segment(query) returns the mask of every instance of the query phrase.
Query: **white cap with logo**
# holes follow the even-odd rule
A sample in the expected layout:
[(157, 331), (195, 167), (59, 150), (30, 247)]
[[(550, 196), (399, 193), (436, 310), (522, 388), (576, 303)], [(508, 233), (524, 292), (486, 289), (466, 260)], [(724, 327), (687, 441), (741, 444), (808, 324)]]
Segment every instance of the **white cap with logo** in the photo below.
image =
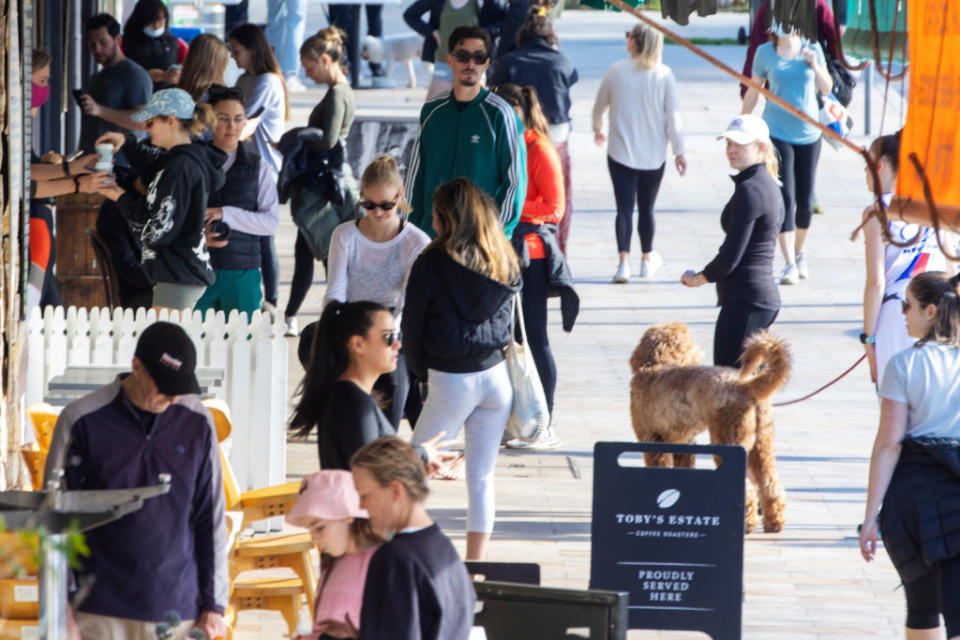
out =
[(756, 141), (769, 142), (769, 128), (763, 119), (759, 116), (751, 114), (744, 114), (732, 120), (724, 132), (717, 137), (718, 140), (726, 138), (740, 145), (745, 145)]

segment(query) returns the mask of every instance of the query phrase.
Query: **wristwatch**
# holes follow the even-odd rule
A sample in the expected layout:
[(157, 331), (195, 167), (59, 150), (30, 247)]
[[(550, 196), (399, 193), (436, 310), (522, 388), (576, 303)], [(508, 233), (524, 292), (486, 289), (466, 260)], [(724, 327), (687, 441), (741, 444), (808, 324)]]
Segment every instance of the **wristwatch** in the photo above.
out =
[(868, 335), (864, 332), (861, 332), (859, 337), (861, 344), (872, 344), (876, 342), (876, 337), (872, 335)]

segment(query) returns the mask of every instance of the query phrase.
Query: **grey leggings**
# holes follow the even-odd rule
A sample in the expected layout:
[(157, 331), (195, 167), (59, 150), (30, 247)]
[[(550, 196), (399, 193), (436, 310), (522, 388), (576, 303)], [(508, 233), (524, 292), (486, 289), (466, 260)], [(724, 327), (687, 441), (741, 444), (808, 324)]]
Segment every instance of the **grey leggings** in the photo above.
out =
[(192, 309), (206, 289), (205, 285), (159, 282), (154, 287), (152, 305), (180, 310), (185, 309)]
[(429, 369), (427, 397), (413, 434), (412, 444), (421, 444), (443, 431), (447, 432), (444, 439), (456, 439), (463, 425), (465, 429), (465, 448), (466, 482), (468, 490), (467, 532), (490, 533), (493, 529), (495, 509), (494, 478), (497, 457), (504, 429), (512, 407), (513, 393), (505, 361), (486, 370), (468, 373), (451, 373)]

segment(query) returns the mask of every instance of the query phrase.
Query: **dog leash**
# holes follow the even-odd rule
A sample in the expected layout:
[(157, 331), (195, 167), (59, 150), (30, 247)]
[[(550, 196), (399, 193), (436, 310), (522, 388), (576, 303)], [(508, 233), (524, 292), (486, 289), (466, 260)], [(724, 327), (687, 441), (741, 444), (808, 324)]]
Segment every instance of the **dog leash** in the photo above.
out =
[(800, 398), (785, 402), (773, 403), (772, 406), (779, 407), (795, 404), (806, 400), (818, 394), (839, 381), (851, 372), (866, 358), (866, 354), (864, 354), (851, 366), (837, 377), (814, 391)]

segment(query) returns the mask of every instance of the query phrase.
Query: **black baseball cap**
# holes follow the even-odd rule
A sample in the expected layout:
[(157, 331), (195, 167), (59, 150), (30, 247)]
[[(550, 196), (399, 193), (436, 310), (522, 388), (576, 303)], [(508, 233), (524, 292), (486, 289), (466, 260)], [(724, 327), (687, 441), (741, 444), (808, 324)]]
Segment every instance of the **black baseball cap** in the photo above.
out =
[(155, 322), (142, 332), (136, 346), (135, 355), (147, 370), (160, 392), (167, 395), (199, 394), (201, 390), (195, 374), (197, 357), (195, 346), (184, 330), (178, 325), (167, 322)]

